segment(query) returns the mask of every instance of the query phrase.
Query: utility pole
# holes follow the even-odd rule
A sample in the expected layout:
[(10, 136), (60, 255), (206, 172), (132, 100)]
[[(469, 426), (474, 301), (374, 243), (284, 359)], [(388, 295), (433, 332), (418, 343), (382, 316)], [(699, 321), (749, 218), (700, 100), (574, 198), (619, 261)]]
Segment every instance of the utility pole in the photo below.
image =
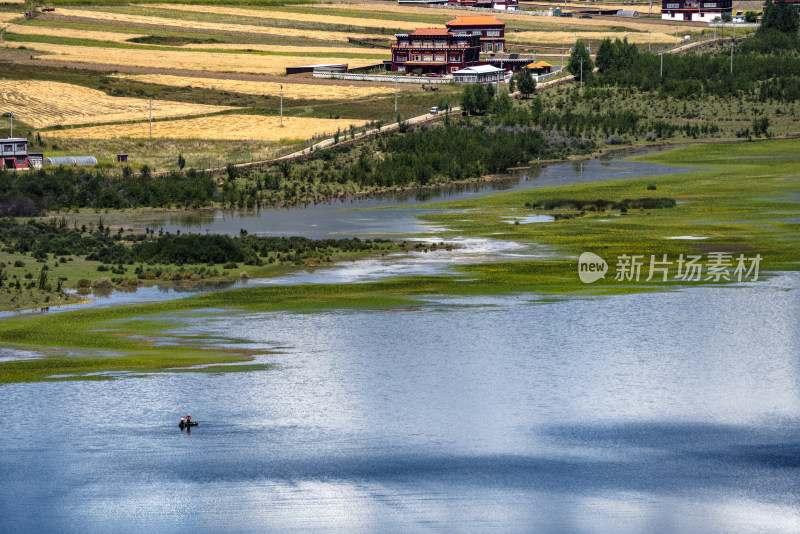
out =
[(564, 61), (564, 48), (562, 45), (561, 54), (561, 65), (563, 71)]
[(10, 131), (9, 138), (13, 138), (13, 116), (14, 116), (13, 112), (8, 112), (3, 115), (10, 118)]
[(582, 75), (582, 68), (584, 59), (582, 57), (580, 60), (580, 94), (582, 94), (582, 88), (583, 84)]
[(280, 125), (281, 129), (283, 127), (282, 118), (282, 110), (283, 90), (283, 86), (284, 85), (280, 84)]
[(731, 47), (730, 66), (730, 72), (732, 75), (733, 69), (733, 55), (734, 45), (734, 41), (732, 41), (731, 43)]
[(394, 110), (395, 114), (397, 113), (398, 95), (398, 80), (396, 76), (395, 78), (395, 95)]
[(660, 54), (660, 77), (663, 78), (663, 50)]
[(149, 100), (149, 138), (152, 139), (152, 100)]
[(648, 53), (652, 52), (651, 51), (651, 49), (652, 37), (650, 29), (648, 32), (649, 36), (648, 49)]
[(678, 28), (676, 25), (675, 34), (675, 45), (677, 48), (678, 44)]

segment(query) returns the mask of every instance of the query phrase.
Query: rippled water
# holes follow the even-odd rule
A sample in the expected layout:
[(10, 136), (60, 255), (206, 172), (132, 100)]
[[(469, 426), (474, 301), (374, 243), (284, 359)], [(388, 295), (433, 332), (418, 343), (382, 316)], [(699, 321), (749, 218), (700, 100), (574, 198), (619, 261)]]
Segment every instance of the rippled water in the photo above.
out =
[[(152, 223), (155, 228), (171, 232), (205, 232), (238, 235), (243, 228), (251, 234), (287, 236), (298, 235), (318, 239), (334, 236), (355, 236), (395, 234), (407, 235), (427, 231), (416, 217), (433, 212), (423, 207), (427, 203), (475, 198), (498, 192), (568, 185), (616, 179), (662, 175), (688, 171), (687, 167), (675, 167), (645, 162), (604, 159), (554, 164), (511, 172), (506, 179), (463, 185), (459, 185), (420, 191), (348, 198), (327, 202), (290, 207), (265, 209), (257, 211), (203, 211), (174, 216)], [(395, 207), (401, 206), (422, 206), (400, 210), (368, 210), (372, 208)], [(632, 154), (642, 155), (652, 151), (635, 150)]]
[[(240, 374), (168, 374), (106, 382), (18, 384), (0, 387), (0, 531), (117, 532), (163, 531), (524, 532), (800, 532), (800, 329), (798, 323), (800, 275), (793, 273), (735, 288), (694, 288), (677, 292), (544, 302), (531, 294), (498, 297), (436, 299), (413, 309), (332, 311), (316, 313), (227, 313), (210, 318), (184, 313), (179, 332), (241, 338), (254, 347), (280, 351), (261, 360), (279, 365), (278, 370)], [(189, 411), (201, 425), (189, 433), (177, 429), (178, 418)]]

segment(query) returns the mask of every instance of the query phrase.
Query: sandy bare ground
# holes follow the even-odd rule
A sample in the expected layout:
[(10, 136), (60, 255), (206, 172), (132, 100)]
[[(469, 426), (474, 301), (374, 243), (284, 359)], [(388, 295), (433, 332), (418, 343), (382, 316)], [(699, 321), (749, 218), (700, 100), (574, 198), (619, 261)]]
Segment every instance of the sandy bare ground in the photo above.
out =
[[(4, 110), (11, 112), (21, 120), (37, 128), (43, 128), (56, 125), (72, 125), (103, 122), (141, 120), (148, 117), (149, 109), (148, 100), (123, 97), (113, 97), (97, 90), (64, 83), (35, 80), (0, 80), (0, 101)], [(207, 114), (233, 109), (229, 107), (161, 101), (153, 101), (153, 108), (160, 117), (171, 117)]]

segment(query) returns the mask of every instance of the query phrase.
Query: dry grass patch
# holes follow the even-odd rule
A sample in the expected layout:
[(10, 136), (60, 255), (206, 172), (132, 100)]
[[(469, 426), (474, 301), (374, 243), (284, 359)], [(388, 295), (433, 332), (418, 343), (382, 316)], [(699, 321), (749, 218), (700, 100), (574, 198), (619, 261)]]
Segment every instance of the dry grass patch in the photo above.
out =
[[(359, 126), (364, 124), (358, 121), (293, 117), (284, 117), (282, 129), (279, 123), (279, 117), (271, 116), (237, 115), (217, 116), (170, 121), (154, 122), (152, 128), (153, 138), (178, 139), (253, 140), (297, 142), (325, 134), (332, 134), (338, 129), (347, 130), (350, 125)], [(90, 127), (48, 132), (48, 137), (94, 139), (123, 138), (147, 138), (149, 134), (149, 127), (147, 122), (137, 124), (115, 125)]]
[[(512, 22), (520, 22), (553, 26), (554, 28), (566, 26), (579, 27), (607, 27), (611, 26), (622, 27), (632, 30), (646, 32), (650, 30), (663, 31), (663, 25), (650, 23), (640, 19), (615, 18), (614, 20), (567, 18), (566, 17), (537, 16), (498, 12), (492, 14), (512, 27)], [(385, 3), (372, 2), (363, 4), (315, 4), (316, 9), (334, 11), (341, 10), (429, 15), (451, 15), (453, 19), (457, 16), (468, 16), (473, 13), (454, 10), (447, 10), (439, 8), (411, 6), (401, 6), (394, 3)], [(697, 32), (698, 27), (682, 26), (678, 26), (680, 32), (690, 29)], [(640, 6), (625, 6), (624, 9), (635, 9), (641, 12)], [(611, 32), (606, 36), (613, 37), (617, 36), (619, 32)], [(587, 5), (578, 7), (596, 7)], [(670, 26), (673, 31), (676, 27)], [(482, 13), (474, 13), (476, 16)]]
[(263, 26), (240, 24), (215, 23), (202, 21), (198, 21), (108, 12), (73, 9), (59, 9), (53, 14), (59, 16), (70, 16), (86, 18), (102, 21), (110, 21), (161, 26), (167, 26), (197, 30), (212, 30), (232, 32), (263, 34), (292, 37), (304, 37), (310, 39), (329, 41), (339, 41), (346, 42), (348, 36), (363, 38), (374, 37), (370, 34), (352, 34), (344, 32), (333, 32), (309, 30), (297, 30), (290, 28), (272, 28)]
[[(378, 28), (395, 28), (399, 26), (413, 26), (415, 22), (399, 21), (389, 19), (378, 19), (356, 18), (344, 16), (312, 14), (254, 9), (205, 5), (161, 4), (151, 4), (154, 8), (240, 16), (244, 18), (260, 18), (308, 22), (324, 24)], [(424, 21), (416, 24), (425, 25)]]
[(88, 40), (124, 43), (133, 38), (146, 36), (147, 34), (124, 33), (103, 31), (79, 30), (75, 29), (44, 26), (29, 26), (12, 24), (7, 27), (8, 32), (20, 35), (37, 35), (58, 37), (65, 38), (86, 39)]
[[(652, 37), (652, 43), (657, 44), (674, 43), (675, 39), (674, 34), (662, 33), (627, 33), (621, 32), (611, 35), (606, 32), (585, 32), (547, 31), (545, 32), (521, 32), (512, 34), (507, 37), (507, 44), (515, 44), (517, 41), (521, 44), (527, 44), (532, 45), (557, 43), (572, 46), (577, 38), (599, 42), (607, 37), (627, 38), (629, 42), (639, 44), (646, 44)], [(683, 33), (679, 36), (683, 40)]]
[[(0, 99), (3, 103), (3, 110), (13, 112), (16, 117), (36, 128), (42, 128), (58, 125), (70, 125), (105, 122), (139, 120), (148, 118), (149, 106), (147, 100), (123, 97), (112, 97), (98, 90), (58, 82), (40, 81), (0, 80)], [(154, 117), (170, 117), (205, 114), (233, 109), (229, 107), (161, 101), (153, 101)]]
[(7, 23), (16, 20), (23, 19), (23, 15), (19, 13), (0, 12), (0, 23)]
[[(26, 43), (27, 48), (48, 54), (35, 58), (53, 61), (80, 62), (96, 64), (129, 66), (147, 68), (157, 67), (178, 68), (188, 70), (216, 72), (231, 72), (272, 75), (285, 73), (286, 67), (320, 63), (320, 58), (311, 56), (270, 56), (250, 54), (236, 54), (221, 52), (125, 49), (63, 45), (44, 43)], [(331, 58), (326, 57), (324, 63), (342, 63), (355, 67), (376, 64), (376, 59)], [(17, 43), (3, 43), (7, 47), (16, 47)]]
[[(182, 76), (160, 75), (153, 74), (131, 75), (120, 74), (115, 77), (147, 83), (170, 86), (184, 87), (189, 86), (198, 88), (247, 94), (276, 96), (280, 95), (280, 83), (186, 77)], [(362, 97), (393, 92), (393, 88), (344, 86), (333, 85), (327, 86), (315, 84), (283, 83), (283, 95), (287, 98), (309, 100), (324, 100), (354, 98)]]
[(302, 46), (261, 44), (243, 43), (193, 43), (181, 46), (181, 48), (204, 50), (236, 50), (245, 51), (250, 50), (268, 52), (279, 54), (304, 54), (308, 56), (314, 56), (317, 54), (349, 54), (372, 55), (377, 56), (376, 60), (380, 58), (390, 59), (391, 55), (390, 51), (386, 49), (379, 49), (337, 46), (310, 46), (306, 47)]

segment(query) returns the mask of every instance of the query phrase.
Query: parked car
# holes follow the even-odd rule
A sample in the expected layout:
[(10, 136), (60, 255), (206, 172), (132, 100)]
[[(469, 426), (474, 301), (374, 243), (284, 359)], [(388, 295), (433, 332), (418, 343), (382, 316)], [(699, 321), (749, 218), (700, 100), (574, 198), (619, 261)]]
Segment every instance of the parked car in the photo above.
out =
[(51, 7), (44, 7), (40, 10), (43, 12), (54, 12), (55, 10), (55, 8)]
[(436, 106), (434, 106), (430, 108), (430, 114), (434, 115), (438, 114), (439, 110), (440, 109)]
[(581, 19), (592, 19), (592, 16), (587, 14), (586, 14), (578, 16)]

